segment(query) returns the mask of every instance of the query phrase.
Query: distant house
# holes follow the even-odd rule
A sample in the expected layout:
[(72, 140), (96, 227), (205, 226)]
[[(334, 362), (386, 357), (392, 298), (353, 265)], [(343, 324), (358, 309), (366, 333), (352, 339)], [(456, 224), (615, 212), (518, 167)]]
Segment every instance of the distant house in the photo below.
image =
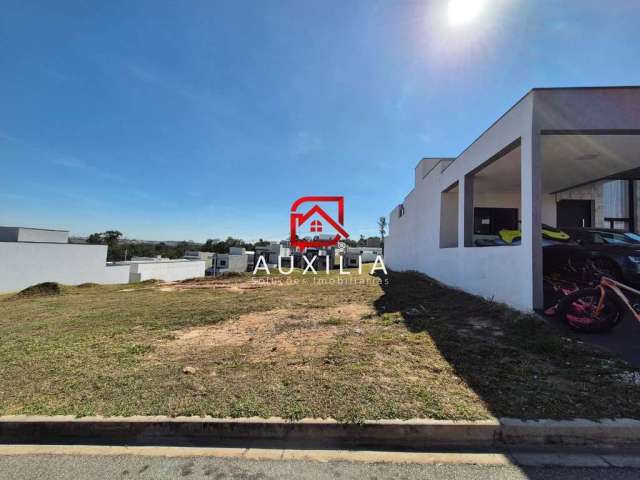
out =
[(113, 266), (106, 263), (107, 245), (73, 244), (69, 242), (69, 231), (33, 228), (2, 226), (0, 230), (0, 292), (18, 291), (32, 285), (48, 281), (71, 285), (86, 283), (101, 283), (108, 284), (127, 283), (129, 279), (129, 268), (124, 266)]
[(370, 237), (366, 239), (366, 246), (369, 247), (381, 247), (381, 239), (378, 237)]
[(284, 262), (284, 257), (288, 258), (291, 254), (291, 249), (283, 243), (273, 242), (265, 246), (255, 246), (255, 255), (254, 264), (257, 264), (259, 258), (263, 257), (267, 265), (270, 267), (278, 265), (278, 257), (282, 257)]
[(212, 265), (207, 270), (207, 274), (215, 276), (230, 272), (242, 273), (253, 269), (254, 261), (254, 252), (248, 251), (244, 248), (240, 247), (230, 247), (229, 253), (214, 253)]
[(366, 247), (347, 247), (345, 252), (341, 254), (344, 256), (343, 265), (345, 267), (355, 267), (359, 265), (358, 259), (360, 256), (362, 264), (375, 262), (377, 256), (382, 256), (382, 248), (378, 247)]
[(212, 267), (214, 258), (216, 254), (212, 252), (190, 251), (186, 251), (183, 258), (187, 260), (196, 260), (196, 261), (200, 260), (205, 262), (205, 268), (209, 269), (208, 268)]
[[(298, 267), (304, 269), (310, 263), (316, 271), (327, 270), (327, 263), (330, 270), (335, 267), (334, 256), (334, 249), (332, 248), (325, 249), (319, 248), (306, 248), (299, 261)], [(303, 260), (302, 256), (307, 258), (307, 261)]]

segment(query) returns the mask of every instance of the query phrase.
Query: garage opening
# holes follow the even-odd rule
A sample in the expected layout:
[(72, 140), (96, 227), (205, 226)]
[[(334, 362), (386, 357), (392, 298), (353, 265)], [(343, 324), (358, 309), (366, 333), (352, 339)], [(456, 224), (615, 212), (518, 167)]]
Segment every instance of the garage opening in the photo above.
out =
[(584, 263), (596, 264), (605, 274), (632, 286), (640, 286), (640, 257), (636, 266), (634, 255), (620, 254), (619, 245), (627, 245), (633, 248), (640, 248), (640, 237), (638, 233), (638, 208), (640, 204), (637, 187), (640, 176), (640, 132), (631, 132), (627, 130), (559, 131), (543, 131), (541, 135), (542, 177), (541, 187), (543, 223), (556, 228), (568, 237), (564, 239), (546, 236), (543, 228), (542, 254), (544, 307), (548, 307), (556, 302), (558, 293), (554, 288), (560, 279), (568, 279), (578, 285), (586, 280), (574, 277), (584, 272)]
[(521, 143), (519, 139), (495, 155), (477, 169), (465, 176), (465, 246), (476, 247), (505, 246), (513, 246), (520, 245), (522, 240), (520, 228), (521, 212)]

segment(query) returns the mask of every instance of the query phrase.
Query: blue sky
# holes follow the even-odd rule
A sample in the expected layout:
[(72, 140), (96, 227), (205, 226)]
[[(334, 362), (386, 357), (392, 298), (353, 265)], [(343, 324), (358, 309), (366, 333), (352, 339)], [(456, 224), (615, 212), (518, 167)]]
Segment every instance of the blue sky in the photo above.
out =
[(63, 228), (79, 235), (116, 228), (133, 238), (201, 240), (231, 235), (249, 240), (286, 238), (290, 203), (302, 195), (345, 195), (346, 228), (353, 237), (376, 234), (376, 219), (398, 204), (412, 187), (414, 166), (422, 156), (456, 156), (531, 87), (640, 84), (640, 2), (629, 0), (605, 1), (493, 0), (469, 23), (454, 26), (448, 16), (448, 1), (299, 1), (3, 1), (0, 22), (0, 224)]

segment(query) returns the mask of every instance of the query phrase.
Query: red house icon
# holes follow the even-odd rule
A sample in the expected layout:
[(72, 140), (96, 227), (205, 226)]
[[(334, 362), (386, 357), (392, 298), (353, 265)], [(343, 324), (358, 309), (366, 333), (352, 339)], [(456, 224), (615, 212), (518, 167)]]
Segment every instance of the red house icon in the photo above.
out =
[[(337, 244), (340, 238), (348, 238), (348, 233), (343, 229), (344, 219), (344, 197), (330, 196), (311, 196), (307, 197), (301, 197), (292, 204), (290, 218), (290, 238), (291, 246), (299, 249), (303, 249), (309, 247), (329, 247)], [(298, 229), (304, 226), (306, 222), (310, 219), (309, 226), (309, 232), (319, 233), (323, 232), (324, 225), (322, 220), (318, 219), (317, 217), (321, 218), (337, 232), (333, 238), (328, 240), (300, 240), (298, 237)], [(338, 221), (333, 218), (322, 208), (317, 203), (319, 202), (336, 202), (338, 210)], [(298, 208), (307, 203), (314, 204), (311, 208), (304, 213), (299, 212)], [(317, 214), (316, 218), (310, 218)]]

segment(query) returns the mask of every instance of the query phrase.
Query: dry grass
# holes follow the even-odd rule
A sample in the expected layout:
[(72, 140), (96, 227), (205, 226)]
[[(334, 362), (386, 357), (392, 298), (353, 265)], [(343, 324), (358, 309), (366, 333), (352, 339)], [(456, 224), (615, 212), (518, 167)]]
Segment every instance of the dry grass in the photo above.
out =
[(376, 278), (352, 272), (350, 283), (342, 285), (335, 271), (331, 275), (279, 277), (270, 282), (256, 283), (245, 277), (166, 284), (149, 282), (138, 285), (63, 287), (60, 296), (24, 298), (0, 296), (0, 413), (133, 415), (142, 414), (238, 416), (333, 417), (343, 420), (419, 417), (473, 419), (496, 415), (535, 417), (567, 417), (640, 416), (640, 386), (616, 380), (634, 369), (560, 335), (534, 318), (439, 285), (417, 274), (390, 274), (387, 284), (379, 285)]

